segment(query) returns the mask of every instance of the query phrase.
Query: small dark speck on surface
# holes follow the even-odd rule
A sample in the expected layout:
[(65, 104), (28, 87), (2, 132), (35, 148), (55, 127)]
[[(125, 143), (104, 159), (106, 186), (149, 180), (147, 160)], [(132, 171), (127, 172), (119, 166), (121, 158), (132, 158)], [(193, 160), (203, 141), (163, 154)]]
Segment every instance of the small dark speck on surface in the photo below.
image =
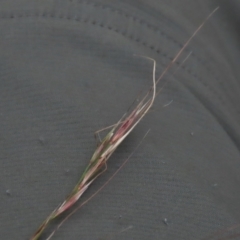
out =
[(6, 192), (7, 196), (12, 196), (11, 191), (12, 190), (8, 189), (4, 192)]
[(42, 136), (41, 135), (38, 139), (38, 141), (41, 145), (45, 145), (46, 143), (46, 139)]
[(121, 220), (122, 219), (122, 215), (115, 215), (114, 218), (116, 219), (120, 219)]
[(168, 226), (168, 222), (167, 218), (164, 218), (163, 221), (164, 224)]
[(69, 175), (70, 171), (70, 169), (66, 169), (64, 170), (65, 174), (65, 175)]

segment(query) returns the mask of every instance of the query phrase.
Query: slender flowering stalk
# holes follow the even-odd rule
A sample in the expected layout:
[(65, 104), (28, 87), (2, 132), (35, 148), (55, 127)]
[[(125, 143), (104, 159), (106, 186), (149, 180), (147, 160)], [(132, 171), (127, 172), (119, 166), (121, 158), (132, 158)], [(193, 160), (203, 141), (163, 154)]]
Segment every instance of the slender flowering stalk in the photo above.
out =
[(84, 171), (79, 181), (64, 202), (52, 212), (40, 226), (30, 240), (37, 240), (41, 236), (43, 232), (49, 224), (54, 219), (74, 205), (88, 188), (95, 179), (103, 173), (106, 169), (106, 165), (107, 161), (116, 149), (122, 142), (130, 133), (146, 114), (151, 107), (154, 101), (156, 94), (156, 82), (155, 78), (156, 64), (156, 60), (149, 58), (154, 62), (153, 71), (153, 85), (152, 87), (142, 100), (131, 113), (121, 119), (110, 131), (101, 142), (97, 148), (92, 156), (88, 165)]
[(131, 112), (121, 118), (117, 124), (113, 125), (111, 130), (109, 132), (101, 142), (93, 154), (91, 158), (89, 163), (85, 169), (80, 179), (72, 191), (63, 203), (58, 207), (47, 217), (34, 234), (29, 240), (38, 240), (41, 235), (51, 222), (55, 219), (61, 214), (73, 206), (98, 176), (100, 176), (107, 168), (107, 162), (110, 157), (116, 149), (122, 142), (130, 133), (147, 113), (153, 104), (156, 96), (156, 85), (165, 74), (176, 61), (186, 47), (199, 30), (203, 27), (204, 24), (210, 17), (218, 8), (216, 8), (197, 29), (192, 35), (165, 69), (156, 82), (155, 76), (156, 66), (156, 62), (153, 58), (144, 57), (153, 61), (153, 85), (147, 93), (143, 98)]

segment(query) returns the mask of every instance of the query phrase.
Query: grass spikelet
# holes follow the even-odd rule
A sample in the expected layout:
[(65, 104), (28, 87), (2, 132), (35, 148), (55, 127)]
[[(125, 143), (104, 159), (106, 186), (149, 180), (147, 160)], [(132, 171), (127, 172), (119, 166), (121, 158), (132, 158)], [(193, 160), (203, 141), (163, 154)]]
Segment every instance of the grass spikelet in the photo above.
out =
[[(69, 195), (44, 221), (39, 227), (30, 239), (31, 240), (38, 240), (41, 235), (51, 222), (74, 205), (93, 182), (96, 178), (100, 176), (107, 168), (107, 162), (110, 157), (117, 148), (131, 132), (147, 113), (153, 104), (156, 96), (156, 86), (157, 84), (175, 62), (197, 32), (202, 28), (204, 24), (209, 18), (217, 9), (215, 9), (207, 18), (197, 29), (192, 35), (165, 69), (161, 75), (157, 80), (155, 79), (156, 63), (154, 59), (148, 57), (144, 57), (154, 62), (153, 63), (153, 82), (152, 86), (147, 93), (134, 109), (122, 117), (117, 124), (113, 125), (111, 129), (100, 143), (95, 151), (92, 156), (80, 179)], [(51, 234), (48, 240), (53, 235)]]
[(151, 107), (154, 101), (156, 94), (156, 82), (155, 78), (156, 64), (156, 60), (149, 58), (154, 62), (153, 71), (153, 86), (132, 112), (119, 121), (109, 132), (101, 142), (93, 154), (90, 160), (88, 165), (85, 169), (80, 179), (72, 191), (63, 203), (52, 212), (40, 226), (30, 240), (35, 240), (39, 239), (39, 238), (50, 222), (56, 218), (61, 214), (73, 206), (96, 178), (102, 174), (106, 169), (106, 164), (108, 160), (115, 150), (130, 133), (146, 114)]

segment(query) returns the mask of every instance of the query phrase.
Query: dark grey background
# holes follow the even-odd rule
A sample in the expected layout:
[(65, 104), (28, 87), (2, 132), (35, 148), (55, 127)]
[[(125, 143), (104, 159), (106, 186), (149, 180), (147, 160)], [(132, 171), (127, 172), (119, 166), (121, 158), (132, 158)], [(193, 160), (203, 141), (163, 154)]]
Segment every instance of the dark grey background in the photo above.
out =
[[(95, 182), (84, 198), (91, 195), (102, 185), (130, 154), (147, 131), (152, 130), (125, 167), (116, 176), (98, 195), (66, 222), (52, 239), (82, 239), (86, 240), (123, 239), (165, 239), (221, 239), (217, 235), (213, 238), (207, 237), (218, 230), (232, 226), (240, 222), (240, 153), (240, 111), (239, 107), (240, 97), (240, 47), (239, 43), (240, 1), (186, 0), (127, 0), (111, 1), (43, 0), (39, 1), (21, 0), (1, 0), (0, 5), (0, 213), (0, 240), (29, 239), (43, 220), (67, 195), (79, 178), (96, 146), (93, 134), (97, 129), (116, 123), (140, 92), (148, 89), (152, 80), (152, 63), (133, 54), (148, 56), (157, 60), (157, 74), (159, 75), (189, 37), (214, 8), (221, 7), (193, 40), (175, 65), (160, 83), (168, 82), (158, 96), (152, 110), (110, 159), (107, 173)], [(192, 53), (185, 63), (181, 64), (190, 52)], [(239, 232), (239, 227), (233, 230)]]

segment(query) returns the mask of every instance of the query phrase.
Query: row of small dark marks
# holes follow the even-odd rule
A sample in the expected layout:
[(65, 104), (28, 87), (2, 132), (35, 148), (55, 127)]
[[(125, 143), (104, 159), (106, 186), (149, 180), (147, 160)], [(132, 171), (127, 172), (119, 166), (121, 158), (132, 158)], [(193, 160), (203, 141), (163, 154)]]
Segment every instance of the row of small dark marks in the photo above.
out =
[(178, 42), (178, 41), (167, 35), (156, 26), (155, 26), (151, 24), (145, 20), (129, 14), (130, 13), (127, 13), (122, 10), (113, 8), (114, 7), (104, 5), (100, 3), (96, 3), (87, 1), (75, 0), (69, 0), (69, 2), (74, 2), (83, 4), (95, 7), (96, 8), (100, 8), (103, 10), (107, 10), (129, 19), (141, 25), (146, 27), (155, 32), (158, 33), (168, 40), (172, 41), (175, 44), (180, 47), (182, 47), (182, 44)]
[(166, 58), (171, 59), (166, 53), (163, 53), (153, 45), (149, 44), (145, 41), (139, 38), (132, 35), (127, 35), (127, 32), (114, 27), (109, 25), (107, 26), (100, 22), (95, 21), (97, 20), (83, 19), (78, 16), (65, 15), (62, 13), (58, 14), (58, 15), (53, 12), (41, 12), (43, 13), (37, 12), (33, 12), (35, 13), (19, 13), (17, 14), (1, 13), (0, 16), (1, 19), (13, 19), (37, 17), (45, 18), (64, 19), (72, 21), (77, 21), (85, 23), (88, 23), (102, 27), (120, 34), (130, 39), (142, 44), (143, 46), (147, 47), (161, 55)]
[[(89, 23), (93, 25), (97, 25), (103, 28), (106, 28), (111, 31), (116, 31), (114, 32), (119, 33), (125, 37), (127, 37), (130, 39), (142, 44), (143, 46), (147, 47), (156, 52), (164, 57), (170, 59), (168, 60), (172, 60), (172, 57), (168, 57), (166, 53), (162, 53), (160, 50), (155, 48), (155, 46), (151, 45), (144, 41), (139, 38), (134, 38), (134, 36), (130, 35), (127, 36), (126, 32), (120, 30), (111, 26), (106, 26), (103, 24), (94, 20), (84, 19), (78, 16), (73, 16), (75, 17), (68, 15), (68, 16), (61, 13), (60, 13), (57, 17), (55, 13), (44, 12), (42, 13), (38, 12), (34, 12), (36, 13), (27, 13), (23, 14), (19, 13), (18, 15), (8, 14), (4, 14), (0, 16), (0, 18), (11, 19), (18, 18), (37, 17), (47, 17), (54, 18), (58, 17), (59, 19), (63, 19), (79, 21), (80, 22)], [(100, 6), (99, 4), (95, 3), (91, 3), (94, 6)], [(108, 7), (101, 7), (104, 9), (108, 9)], [(176, 62), (177, 65), (180, 65), (180, 62)], [(125, 14), (126, 17), (130, 15)], [(112, 10), (113, 13), (116, 10)], [(86, 3), (91, 4), (87, 2), (86, 2), (84, 3)], [(74, 2), (72, 1), (70, 0), (70, 2)], [(189, 73), (191, 73), (190, 70)]]
[[(87, 1), (75, 0), (68, 0), (71, 2), (81, 3), (105, 10), (108, 10), (114, 13), (118, 14), (127, 18), (131, 18), (132, 21), (136, 22), (141, 25), (143, 25), (151, 30), (158, 33), (164, 37), (166, 39), (171, 41), (176, 45), (181, 48), (184, 46), (176, 40), (172, 38), (167, 35), (162, 31), (155, 26), (152, 25), (146, 21), (135, 16), (129, 14), (123, 11), (124, 10), (114, 9), (113, 7), (104, 5), (100, 3), (95, 3)], [(197, 55), (193, 53), (192, 56), (203, 66), (204, 66), (207, 71), (213, 76), (216, 81), (219, 81), (219, 78), (217, 76), (215, 71), (214, 71), (205, 64)], [(205, 83), (200, 79), (200, 80), (205, 87), (207, 87), (209, 86)], [(221, 99), (223, 98), (218, 94), (217, 94), (220, 100)], [(151, 49), (154, 50), (154, 46), (150, 46)], [(160, 53), (159, 49), (155, 51), (158, 53)], [(190, 72), (188, 73), (192, 75), (192, 72)], [(212, 92), (216, 94), (216, 92), (214, 91)], [(146, 46), (146, 44), (144, 44), (142, 45)], [(165, 56), (163, 57), (168, 57), (166, 56)]]
[[(130, 18), (141, 25), (144, 25), (148, 28), (152, 30), (161, 34), (166, 39), (171, 41), (177, 45), (177, 46), (182, 47), (182, 44), (181, 44), (174, 39), (166, 35), (165, 33), (161, 31), (156, 27), (150, 24), (144, 20), (136, 17), (124, 12), (124, 11), (118, 9), (114, 9), (114, 8), (109, 6), (105, 6), (99, 3), (95, 3), (86, 1), (76, 0), (70, 0), (68, 1), (72, 3), (74, 2), (81, 3), (105, 10), (108, 10), (114, 13), (116, 13), (127, 18)], [(28, 13), (15, 15), (13, 14), (7, 15), (9, 14), (4, 14), (0, 16), (0, 18), (11, 18), (32, 17), (49, 17), (56, 18), (56, 17), (54, 13), (50, 13), (42, 12), (44, 13), (36, 12), (34, 13)], [(216, 75), (216, 72), (215, 72), (206, 65), (198, 56), (193, 53), (192, 56), (196, 58), (196, 60), (202, 64), (209, 73), (213, 76), (216, 81), (219, 81), (219, 79)], [(75, 19), (71, 16), (65, 16), (62, 14), (57, 17), (61, 18), (65, 18), (69, 20), (78, 20), (80, 21), (78, 17), (76, 15)], [(159, 49), (155, 50), (154, 46), (149, 46), (150, 50), (154, 50), (158, 53), (160, 53)], [(121, 32), (116, 29), (113, 29), (116, 32), (118, 32), (125, 36), (124, 32)], [(205, 88), (208, 85), (201, 80), (200, 81), (204, 84)], [(147, 46), (147, 43), (143, 42), (141, 43), (145, 46)], [(110, 30), (112, 30), (111, 26), (107, 28)], [(167, 55), (165, 54), (161, 54), (165, 57), (167, 57)], [(140, 40), (136, 39), (137, 42), (140, 42)], [(220, 96), (217, 97), (221, 98)]]
[[(168, 56), (167, 54), (162, 52), (161, 50), (156, 48), (154, 45), (150, 44), (143, 40), (137, 37), (131, 36), (133, 35), (128, 35), (127, 32), (118, 29), (111, 26), (107, 26), (102, 23), (95, 21), (97, 20), (82, 19), (81, 17), (77, 16), (66, 15), (62, 13), (61, 13), (57, 15), (56, 13), (52, 12), (42, 12), (42, 13), (38, 11), (39, 12), (30, 13), (30, 12), (15, 14), (4, 13), (0, 14), (0, 18), (3, 19), (14, 19), (36, 17), (46, 18), (61, 19), (66, 19), (72, 21), (76, 21), (85, 23), (89, 23), (93, 25), (99, 26), (115, 32), (122, 35), (123, 36), (130, 39), (143, 45), (143, 46), (148, 48), (167, 59), (171, 61), (173, 58)], [(188, 68), (182, 67), (188, 74), (196, 79), (202, 83), (211, 92), (216, 96), (217, 96), (220, 101), (224, 106), (225, 104), (221, 96), (212, 88)], [(181, 63), (177, 62), (177, 66)], [(196, 56), (195, 54), (196, 59), (199, 60)], [(198, 61), (201, 62), (202, 64), (202, 61)]]
[(36, 12), (26, 12), (12, 13), (0, 12), (0, 19), (14, 19), (29, 18), (34, 17), (32, 18), (41, 17), (53, 17), (54, 19), (55, 15), (54, 13), (50, 13), (46, 12), (34, 11)]

